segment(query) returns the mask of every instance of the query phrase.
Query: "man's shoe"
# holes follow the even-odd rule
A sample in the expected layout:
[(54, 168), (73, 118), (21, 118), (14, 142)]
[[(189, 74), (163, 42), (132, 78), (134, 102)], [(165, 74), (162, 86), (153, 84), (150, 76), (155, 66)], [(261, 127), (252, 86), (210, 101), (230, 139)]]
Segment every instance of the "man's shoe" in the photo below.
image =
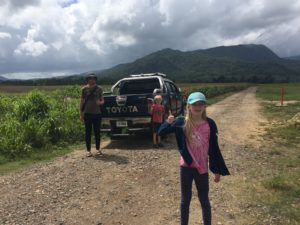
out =
[(97, 150), (97, 155), (102, 156), (103, 155), (102, 151), (97, 149), (96, 152)]
[(158, 143), (159, 148), (160, 147), (164, 147), (165, 146), (161, 143)]
[(92, 155), (93, 154), (89, 151), (88, 150), (86, 155), (87, 157), (91, 157)]
[(153, 144), (153, 148), (158, 148), (160, 147), (156, 144)]

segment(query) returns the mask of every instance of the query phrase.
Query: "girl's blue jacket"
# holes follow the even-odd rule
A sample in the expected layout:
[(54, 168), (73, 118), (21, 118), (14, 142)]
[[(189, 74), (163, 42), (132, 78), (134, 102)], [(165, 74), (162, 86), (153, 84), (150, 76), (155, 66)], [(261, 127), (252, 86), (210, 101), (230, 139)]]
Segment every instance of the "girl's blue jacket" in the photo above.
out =
[[(209, 153), (209, 167), (211, 171), (215, 174), (219, 174), (224, 176), (230, 174), (225, 163), (219, 147), (218, 140), (218, 132), (216, 124), (213, 119), (207, 118), (208, 123), (210, 128)], [(171, 133), (175, 133), (178, 147), (180, 153), (184, 160), (188, 165), (192, 164), (193, 160), (187, 148), (185, 134), (183, 128), (185, 121), (184, 117), (182, 116), (175, 119), (175, 121), (171, 124), (164, 122), (160, 127), (158, 134), (163, 135)]]

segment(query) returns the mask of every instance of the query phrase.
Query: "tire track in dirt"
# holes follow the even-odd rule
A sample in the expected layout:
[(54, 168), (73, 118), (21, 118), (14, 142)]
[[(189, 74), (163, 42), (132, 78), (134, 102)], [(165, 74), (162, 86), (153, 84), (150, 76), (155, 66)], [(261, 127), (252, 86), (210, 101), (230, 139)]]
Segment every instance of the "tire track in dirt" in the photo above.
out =
[[(68, 155), (49, 162), (37, 164), (23, 171), (13, 174), (0, 177), (0, 224), (68, 224), (137, 225), (143, 224), (150, 225), (169, 225), (179, 224), (179, 204), (180, 200), (178, 154), (174, 136), (170, 135), (165, 142), (165, 148), (156, 150), (152, 149), (151, 137), (145, 138), (138, 137), (103, 143), (104, 151), (104, 156), (89, 158), (84, 157), (84, 150), (76, 151)], [(213, 224), (251, 224), (252, 217), (259, 213), (257, 208), (248, 205), (246, 196), (248, 179), (248, 168), (255, 165), (253, 158), (249, 151), (249, 146), (259, 146), (260, 140), (257, 134), (263, 131), (259, 128), (264, 121), (259, 112), (260, 108), (255, 96), (255, 88), (251, 88), (233, 95), (218, 103), (208, 107), (208, 115), (215, 119), (219, 128), (221, 148), (232, 175), (222, 179), (221, 184), (215, 184), (211, 181), (211, 197), (213, 212)], [(194, 192), (191, 207), (190, 224), (200, 224), (200, 208)]]

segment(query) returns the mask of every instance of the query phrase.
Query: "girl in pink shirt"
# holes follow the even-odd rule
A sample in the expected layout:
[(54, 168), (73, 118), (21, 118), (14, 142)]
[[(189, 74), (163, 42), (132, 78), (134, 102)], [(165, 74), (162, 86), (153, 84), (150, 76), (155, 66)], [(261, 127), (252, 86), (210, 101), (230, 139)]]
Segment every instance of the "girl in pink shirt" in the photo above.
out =
[(211, 207), (208, 194), (209, 192), (209, 188), (208, 167), (214, 173), (214, 182), (219, 182), (221, 174), (223, 176), (230, 175), (218, 145), (217, 134), (218, 133), (216, 124), (212, 119), (206, 116), (206, 97), (200, 92), (194, 92), (188, 96), (186, 114), (185, 118), (181, 117), (174, 119), (174, 115), (169, 115), (167, 121), (161, 125), (158, 133), (161, 135), (174, 132), (176, 136), (177, 144), (181, 155), (180, 162), (181, 203), (181, 225), (188, 225), (189, 217), (189, 210), (192, 193), (192, 184), (194, 180), (198, 192), (198, 196), (202, 209), (203, 225), (211, 225)]

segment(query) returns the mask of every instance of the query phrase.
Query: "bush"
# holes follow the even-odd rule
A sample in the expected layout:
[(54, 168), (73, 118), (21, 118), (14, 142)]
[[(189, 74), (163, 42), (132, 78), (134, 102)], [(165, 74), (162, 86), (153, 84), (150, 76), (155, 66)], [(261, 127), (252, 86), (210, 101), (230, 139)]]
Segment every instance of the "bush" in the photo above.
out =
[(42, 119), (48, 116), (49, 107), (45, 95), (38, 91), (32, 91), (27, 95), (25, 99), (20, 99), (16, 104), (16, 114), (18, 118), (20, 121), (24, 121), (32, 117), (36, 119)]
[(3, 121), (0, 127), (0, 155), (4, 155), (8, 157), (9, 158), (16, 158), (17, 156), (26, 154), (31, 151), (32, 147), (27, 143), (25, 138), (24, 137), (24, 133), (23, 124), (19, 121), (10, 116), (7, 116)]
[(11, 96), (1, 96), (0, 103), (1, 120), (0, 127), (0, 156), (12, 159), (17, 157), (25, 155), (32, 151), (39, 151), (48, 147), (54, 144), (65, 143), (73, 143), (84, 140), (84, 130), (79, 118), (79, 98), (81, 90), (80, 86), (73, 86), (63, 90), (47, 93), (36, 90), (32, 91), (25, 95)]

